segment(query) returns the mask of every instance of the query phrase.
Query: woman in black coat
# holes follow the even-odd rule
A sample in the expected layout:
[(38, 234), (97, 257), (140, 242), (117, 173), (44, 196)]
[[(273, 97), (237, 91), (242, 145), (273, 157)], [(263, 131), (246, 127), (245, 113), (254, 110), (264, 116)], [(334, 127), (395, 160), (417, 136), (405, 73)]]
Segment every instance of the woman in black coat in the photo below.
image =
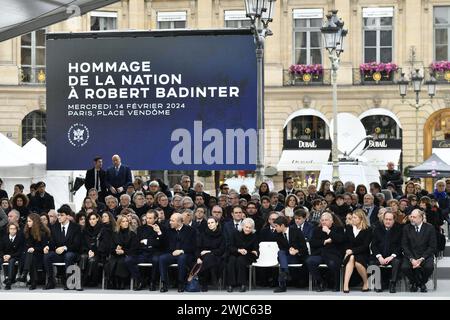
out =
[(21, 282), (26, 282), (28, 273), (30, 274), (30, 285), (29, 290), (32, 290), (36, 289), (37, 275), (37, 269), (42, 268), (44, 255), (43, 250), (49, 243), (51, 234), (49, 228), (44, 224), (42, 222), (39, 215), (35, 213), (30, 213), (27, 218), (27, 222), (24, 229), (24, 234), (25, 242), (21, 260), (21, 267), (22, 273), (18, 280)]
[(80, 266), (83, 273), (83, 281), (84, 285), (91, 285), (96, 286), (98, 282), (98, 277), (99, 271), (98, 267), (99, 259), (98, 248), (99, 242), (99, 238), (102, 227), (99, 221), (100, 217), (95, 212), (91, 212), (87, 217), (87, 222), (82, 232), (82, 252), (80, 260)]
[(117, 229), (113, 234), (112, 241), (111, 254), (108, 265), (109, 265), (107, 269), (110, 277), (117, 285), (117, 289), (124, 289), (125, 283), (130, 274), (127, 266), (129, 259), (134, 259), (137, 253), (138, 246), (138, 242), (136, 234), (130, 230), (128, 218), (126, 216), (120, 215), (117, 220)]
[(345, 239), (345, 254), (344, 261), (345, 271), (343, 289), (344, 293), (349, 293), (349, 284), (351, 276), (355, 268), (363, 281), (362, 291), (365, 292), (369, 291), (367, 273), (367, 267), (370, 256), (370, 245), (372, 237), (372, 230), (368, 225), (366, 213), (362, 209), (358, 209), (353, 212), (352, 219), (352, 224), (346, 226)]
[(229, 254), (226, 269), (228, 287), (227, 289), (228, 293), (233, 291), (233, 286), (240, 286), (240, 292), (245, 292), (248, 279), (247, 274), (247, 267), (251, 264), (256, 261), (259, 254), (259, 243), (256, 233), (254, 220), (250, 218), (244, 219), (239, 227), (239, 232), (234, 231), (229, 249)]
[(104, 264), (109, 258), (111, 250), (113, 234), (117, 227), (116, 220), (110, 212), (107, 211), (102, 213), (101, 218), (101, 231), (100, 229), (98, 248), (97, 247), (99, 257), (99, 261)]
[(28, 206), (29, 201), (26, 195), (20, 193), (15, 195), (12, 199), (12, 208), (16, 210), (20, 213), (20, 218), (19, 223), (20, 227), (23, 227), (26, 223), (28, 214), (30, 213)]
[(201, 285), (202, 291), (207, 292), (208, 288), (209, 277), (214, 270), (218, 276), (218, 267), (222, 264), (222, 260), (225, 250), (225, 240), (218, 221), (213, 216), (207, 219), (207, 228), (199, 234), (196, 254), (197, 258), (197, 263), (202, 265), (199, 275), (199, 281)]

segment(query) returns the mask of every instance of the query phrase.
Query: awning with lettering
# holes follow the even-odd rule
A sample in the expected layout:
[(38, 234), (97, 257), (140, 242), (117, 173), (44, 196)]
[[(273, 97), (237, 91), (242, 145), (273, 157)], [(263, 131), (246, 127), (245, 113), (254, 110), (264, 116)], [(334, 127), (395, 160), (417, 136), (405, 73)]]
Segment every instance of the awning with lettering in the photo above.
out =
[(369, 164), (378, 168), (378, 170), (387, 170), (387, 163), (393, 161), (397, 169), (400, 161), (401, 149), (370, 149), (365, 151), (363, 155), (359, 158), (360, 161), (367, 162)]
[(328, 164), (328, 160), (331, 152), (330, 150), (283, 150), (279, 161), (277, 167), (278, 171), (319, 171), (323, 165)]

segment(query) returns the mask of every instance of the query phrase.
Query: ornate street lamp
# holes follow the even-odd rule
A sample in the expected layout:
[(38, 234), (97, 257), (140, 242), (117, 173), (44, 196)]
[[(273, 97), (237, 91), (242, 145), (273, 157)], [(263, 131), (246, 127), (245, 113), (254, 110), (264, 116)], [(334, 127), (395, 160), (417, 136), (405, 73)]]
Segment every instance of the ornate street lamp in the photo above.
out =
[[(411, 107), (415, 108), (416, 126), (416, 142), (418, 143), (419, 139), (418, 132), (419, 134), (418, 121), (418, 113), (420, 109), (426, 105), (432, 104), (428, 101), (424, 102), (425, 103), (420, 103), (420, 94), (424, 77), (420, 74), (420, 69), (416, 69), (411, 75), (411, 81), (407, 80), (404, 73), (402, 72), (400, 80), (396, 82), (399, 86), (399, 92), (403, 103), (407, 94), (408, 88), (410, 83), (416, 96), (414, 103), (408, 102)], [(430, 74), (430, 79), (424, 83), (428, 86), (427, 91), (431, 101), (436, 94), (437, 82), (433, 74)], [(419, 151), (419, 147), (417, 147), (415, 157), (415, 164), (418, 165)]]
[(328, 52), (331, 64), (332, 74), (333, 96), (333, 134), (332, 157), (333, 166), (332, 181), (334, 182), (339, 180), (339, 162), (338, 155), (337, 112), (337, 70), (339, 69), (340, 57), (341, 54), (344, 50), (344, 39), (348, 33), (348, 30), (343, 29), (345, 23), (337, 16), (338, 10), (333, 10), (325, 16), (327, 19), (321, 29), (320, 28), (324, 41), (324, 46)]
[(272, 32), (268, 28), (269, 23), (272, 22), (274, 11), (274, 6), (275, 0), (245, 0), (246, 15), (251, 20), (251, 29), (253, 33), (256, 47), (257, 71), (257, 115), (258, 131), (257, 156), (256, 173), (255, 186), (258, 187), (263, 182), (264, 172), (264, 44), (266, 36), (272, 35)]

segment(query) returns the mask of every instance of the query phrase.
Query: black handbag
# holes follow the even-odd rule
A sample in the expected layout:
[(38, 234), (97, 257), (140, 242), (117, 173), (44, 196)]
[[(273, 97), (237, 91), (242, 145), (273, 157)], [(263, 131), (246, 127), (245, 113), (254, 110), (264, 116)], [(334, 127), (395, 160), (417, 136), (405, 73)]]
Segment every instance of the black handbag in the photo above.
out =
[(186, 292), (200, 292), (200, 286), (198, 277), (198, 273), (199, 273), (202, 267), (202, 264), (201, 264), (196, 263), (193, 267), (190, 272), (188, 277), (187, 282), (185, 289)]

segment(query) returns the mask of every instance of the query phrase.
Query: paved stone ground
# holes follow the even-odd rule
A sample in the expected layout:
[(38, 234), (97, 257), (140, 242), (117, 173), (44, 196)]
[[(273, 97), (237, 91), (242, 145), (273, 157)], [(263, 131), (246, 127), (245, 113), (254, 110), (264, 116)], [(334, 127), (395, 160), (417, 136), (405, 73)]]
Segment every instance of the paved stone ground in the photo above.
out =
[(274, 294), (271, 290), (264, 288), (258, 288), (249, 292), (241, 293), (238, 292), (228, 293), (224, 291), (211, 290), (206, 293), (179, 293), (174, 289), (169, 289), (168, 293), (150, 292), (147, 290), (136, 292), (128, 290), (105, 290), (88, 288), (81, 292), (75, 291), (65, 291), (59, 288), (53, 290), (45, 291), (40, 288), (30, 292), (26, 287), (15, 287), (10, 291), (0, 290), (0, 300), (4, 300), (27, 299), (32, 300), (36, 299), (51, 300), (88, 300), (92, 299), (99, 300), (117, 300), (121, 299), (130, 300), (145, 300), (149, 299), (154, 300), (223, 300), (290, 300), (347, 300), (351, 299), (366, 300), (407, 300), (450, 299), (450, 280), (438, 280), (438, 287), (436, 291), (429, 289), (428, 293), (423, 293), (397, 292), (395, 295), (388, 292), (379, 293), (371, 292), (364, 293), (355, 289), (348, 294), (339, 293), (328, 291), (320, 293), (299, 289), (289, 288), (288, 292), (279, 294)]

